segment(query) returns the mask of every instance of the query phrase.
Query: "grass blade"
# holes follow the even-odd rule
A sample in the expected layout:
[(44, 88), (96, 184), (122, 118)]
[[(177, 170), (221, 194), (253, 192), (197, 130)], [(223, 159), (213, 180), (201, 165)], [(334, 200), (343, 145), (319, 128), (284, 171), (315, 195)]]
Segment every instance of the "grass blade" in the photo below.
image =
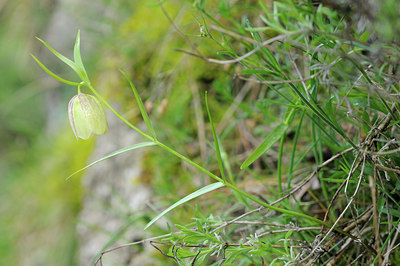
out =
[(214, 140), (218, 161), (219, 166), (222, 179), (223, 179), (225, 183), (226, 181), (224, 169), (221, 153), (221, 151), (219, 145), (219, 141), (217, 136), (215, 130), (211, 114), (209, 109), (207, 97), (207, 91), (205, 94), (205, 99), (206, 109), (208, 114)]
[(289, 126), (283, 123), (278, 126), (272, 130), (272, 131), (264, 140), (243, 163), (240, 168), (241, 169), (247, 168), (247, 167), (260, 157), (272, 147), (282, 136), (286, 131), (288, 127)]
[(224, 184), (220, 182), (216, 182), (216, 183), (211, 184), (204, 187), (188, 195), (169, 207), (154, 218), (145, 226), (144, 230), (145, 230), (167, 213), (179, 206), (189, 201), (202, 195), (222, 187), (224, 186)]
[(156, 134), (149, 118), (145, 108), (141, 99), (134, 85), (126, 73), (122, 70), (119, 71), (125, 76), (125, 77), (128, 81), (131, 87), (137, 102), (144, 121), (152, 137), (156, 140)]
[(84, 167), (70, 175), (65, 179), (67, 180), (73, 176), (81, 172), (98, 163), (112, 157), (128, 151), (144, 147), (156, 145), (154, 142), (142, 142), (144, 143), (140, 143), (123, 148), (109, 154)]

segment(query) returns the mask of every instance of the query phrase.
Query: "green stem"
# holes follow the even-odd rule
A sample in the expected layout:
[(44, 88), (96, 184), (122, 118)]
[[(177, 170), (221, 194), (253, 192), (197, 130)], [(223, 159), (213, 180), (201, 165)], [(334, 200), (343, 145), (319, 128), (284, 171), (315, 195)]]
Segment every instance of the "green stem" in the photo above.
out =
[(197, 169), (211, 177), (217, 181), (222, 182), (225, 186), (230, 183), (225, 182), (222, 178), (221, 178), (215, 175), (209, 171), (199, 165), (183, 155), (177, 152), (171, 148), (162, 143), (158, 141), (155, 141), (156, 144), (167, 151), (171, 153), (177, 157), (183, 160), (193, 166)]
[(144, 132), (138, 128), (136, 127), (123, 117), (113, 108), (109, 105), (107, 101), (96, 91), (90, 83), (89, 84), (85, 84), (106, 106), (122, 121), (127, 125), (133, 129), (146, 138), (156, 143), (157, 143), (154, 138)]
[(279, 148), (278, 160), (278, 164), (277, 168), (278, 172), (278, 178), (279, 196), (281, 197), (283, 196), (282, 181), (282, 159), (283, 149), (284, 141), (286, 133), (282, 135)]
[(287, 188), (289, 190), (291, 186), (291, 181), (293, 172), (294, 160), (297, 143), (301, 128), (303, 119), (305, 112), (305, 110), (303, 110), (301, 114), (299, 123), (297, 127), (297, 128), (293, 142), (292, 152), (291, 153), (291, 157), (290, 161), (288, 178), (287, 183), (288, 183)]
[[(320, 129), (314, 127), (314, 130), (316, 130), (316, 135), (317, 133), (316, 139), (318, 147), (318, 152), (319, 160), (318, 165), (322, 163), (324, 159), (323, 156), (323, 149), (320, 135), (321, 135)], [(320, 179), (322, 191), (325, 199), (327, 199), (329, 198), (326, 183), (323, 179), (323, 171), (319, 171), (318, 175), (319, 181)], [(330, 211), (333, 212), (333, 210)], [(334, 217), (333, 215), (332, 217)]]

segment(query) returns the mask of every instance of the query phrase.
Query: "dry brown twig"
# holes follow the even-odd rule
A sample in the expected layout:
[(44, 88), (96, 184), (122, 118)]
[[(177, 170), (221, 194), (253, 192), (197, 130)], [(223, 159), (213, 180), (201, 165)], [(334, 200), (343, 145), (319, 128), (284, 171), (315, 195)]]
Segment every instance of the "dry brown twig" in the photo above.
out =
[[(344, 215), (355, 199), (356, 195), (357, 195), (360, 188), (361, 182), (364, 176), (365, 165), (366, 161), (366, 157), (364, 154), (363, 159), (363, 163), (361, 167), (361, 172), (358, 178), (358, 182), (355, 190), (353, 194), (348, 202), (346, 206), (339, 216), (331, 227), (321, 240), (319, 240), (309, 255), (302, 259), (299, 263), (303, 263), (304, 262), (309, 258), (318, 250), (320, 246), (324, 241), (336, 227), (341, 219)], [(357, 237), (356, 238), (361, 242), (362, 240)]]

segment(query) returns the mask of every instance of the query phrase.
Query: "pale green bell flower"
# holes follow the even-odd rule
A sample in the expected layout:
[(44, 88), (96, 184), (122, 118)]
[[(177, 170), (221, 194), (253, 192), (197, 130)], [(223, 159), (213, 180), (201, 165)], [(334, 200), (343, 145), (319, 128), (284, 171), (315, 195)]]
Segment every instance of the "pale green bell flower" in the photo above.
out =
[(106, 116), (101, 104), (96, 97), (88, 94), (80, 93), (74, 96), (69, 102), (68, 111), (70, 123), (76, 138), (88, 139), (95, 135), (100, 135), (105, 133), (108, 128), (107, 123)]

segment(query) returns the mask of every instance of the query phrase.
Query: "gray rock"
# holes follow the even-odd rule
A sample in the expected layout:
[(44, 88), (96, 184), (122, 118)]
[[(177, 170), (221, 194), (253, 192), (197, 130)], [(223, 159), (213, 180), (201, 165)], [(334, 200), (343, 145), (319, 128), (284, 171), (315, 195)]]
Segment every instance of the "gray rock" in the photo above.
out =
[[(117, 234), (121, 233), (116, 243), (112, 243), (113, 247), (145, 238), (142, 224), (131, 223), (135, 215), (142, 210), (152, 195), (151, 189), (140, 181), (142, 158), (145, 147), (124, 153), (108, 159), (92, 167), (82, 179), (85, 194), (77, 228), (79, 237), (80, 249), (79, 261), (81, 265), (87, 265), (105, 246)], [(116, 150), (142, 141), (141, 136), (124, 124), (112, 113), (108, 112), (109, 131), (105, 135), (97, 136), (96, 145), (90, 161), (94, 161)], [(104, 265), (148, 265), (153, 264), (149, 256), (144, 254), (155, 251), (152, 247), (145, 246), (145, 252), (141, 252), (140, 256), (131, 248), (122, 248), (104, 255), (103, 260)]]

